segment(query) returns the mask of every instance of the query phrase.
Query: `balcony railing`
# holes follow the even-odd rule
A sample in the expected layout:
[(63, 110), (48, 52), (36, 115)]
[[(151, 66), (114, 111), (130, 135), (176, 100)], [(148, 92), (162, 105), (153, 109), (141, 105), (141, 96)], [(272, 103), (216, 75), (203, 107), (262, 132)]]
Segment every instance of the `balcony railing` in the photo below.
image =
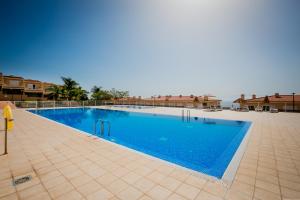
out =
[(26, 92), (39, 93), (43, 93), (44, 92), (43, 88), (27, 88), (25, 87), (24, 91)]

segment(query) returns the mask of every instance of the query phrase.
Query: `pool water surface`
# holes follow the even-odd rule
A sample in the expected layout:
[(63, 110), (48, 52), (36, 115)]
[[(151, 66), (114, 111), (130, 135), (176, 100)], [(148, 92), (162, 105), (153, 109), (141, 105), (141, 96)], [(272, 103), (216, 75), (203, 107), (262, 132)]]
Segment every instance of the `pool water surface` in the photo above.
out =
[(174, 116), (142, 113), (91, 108), (69, 108), (65, 109), (52, 109), (30, 110), (29, 111), (36, 114), (61, 123), (77, 129), (144, 153), (148, 154), (184, 167), (216, 177), (221, 179), (226, 169), (247, 132), (252, 122), (214, 119), (207, 119), (192, 117), (188, 121), (179, 116)]

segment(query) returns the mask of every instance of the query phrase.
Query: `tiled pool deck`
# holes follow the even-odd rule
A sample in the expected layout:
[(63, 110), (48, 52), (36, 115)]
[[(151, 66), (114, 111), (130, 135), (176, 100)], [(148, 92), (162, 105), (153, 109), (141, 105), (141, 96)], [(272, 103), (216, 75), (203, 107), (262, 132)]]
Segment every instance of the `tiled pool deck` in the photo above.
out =
[[(77, 131), (27, 112), (23, 110), (14, 110), (15, 128), (9, 135), (9, 155), (0, 156), (0, 199), (89, 199), (151, 200), (178, 199), (214, 200), (223, 199), (241, 200), (256, 199), (300, 199), (300, 114), (288, 113), (257, 113), (253, 112), (241, 113), (230, 111), (225, 111), (210, 113), (197, 110), (191, 110), (191, 116), (254, 121), (249, 137), (249, 141), (232, 184), (226, 184), (206, 178), (200, 175), (154, 158), (140, 154), (109, 142), (82, 134)], [(171, 108), (138, 109), (137, 111), (163, 113), (181, 115), (181, 109)], [(31, 181), (16, 186), (12, 186), (12, 179), (29, 174), (33, 177)], [(0, 152), (3, 148), (3, 130), (0, 134)], [(0, 129), (4, 129), (2, 123)]]

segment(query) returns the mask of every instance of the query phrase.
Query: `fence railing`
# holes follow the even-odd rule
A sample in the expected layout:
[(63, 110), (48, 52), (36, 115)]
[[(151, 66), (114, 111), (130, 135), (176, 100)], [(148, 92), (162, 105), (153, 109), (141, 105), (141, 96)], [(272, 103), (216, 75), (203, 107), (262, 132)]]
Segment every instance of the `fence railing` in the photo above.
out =
[(18, 108), (46, 108), (67, 107), (77, 107), (94, 106), (113, 105), (132, 106), (136, 106), (167, 107), (176, 107), (197, 108), (202, 108), (211, 107), (209, 106), (203, 106), (202, 104), (198, 103), (199, 104), (192, 103), (186, 102), (188, 103), (180, 103), (166, 102), (134, 101), (128, 101), (112, 100), (108, 101), (100, 100), (88, 100), (86, 101), (12, 101), (13, 104)]
[(87, 101), (12, 101), (13, 104), (18, 108), (47, 108), (66, 107), (76, 107), (95, 106), (110, 105), (114, 104), (110, 101), (102, 101), (91, 100)]

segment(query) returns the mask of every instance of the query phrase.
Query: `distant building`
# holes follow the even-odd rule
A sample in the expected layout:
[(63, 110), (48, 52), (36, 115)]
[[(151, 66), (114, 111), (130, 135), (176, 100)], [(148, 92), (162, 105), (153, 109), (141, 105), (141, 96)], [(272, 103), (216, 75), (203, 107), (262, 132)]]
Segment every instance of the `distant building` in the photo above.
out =
[(201, 108), (212, 107), (212, 106), (216, 107), (220, 106), (220, 104), (221, 100), (218, 99), (213, 96), (209, 95), (199, 96), (189, 95), (191, 96), (185, 96), (181, 95), (177, 96), (168, 95), (166, 96), (153, 96), (149, 98), (133, 97), (131, 97), (120, 99), (114, 102), (115, 104), (144, 105), (164, 106), (177, 107), (194, 107)]
[(27, 101), (34, 100), (47, 100), (51, 99), (51, 96), (49, 90), (48, 92), (49, 87), (50, 87), (56, 84), (42, 82), (37, 80), (25, 79), (22, 77), (9, 75), (9, 76), (4, 75), (0, 72), (0, 101), (16, 101), (29, 100)]
[(260, 107), (267, 111), (271, 108), (275, 108), (279, 110), (280, 111), (293, 111), (293, 103), (294, 105), (294, 110), (296, 111), (300, 111), (300, 95), (289, 95), (282, 95), (278, 93), (273, 94), (275, 95), (270, 96), (258, 97), (257, 98), (255, 94), (249, 99), (245, 99), (245, 95), (243, 93), (240, 98), (236, 99), (234, 102), (240, 104), (240, 107), (243, 107), (248, 106), (249, 110), (255, 110), (255, 108)]

